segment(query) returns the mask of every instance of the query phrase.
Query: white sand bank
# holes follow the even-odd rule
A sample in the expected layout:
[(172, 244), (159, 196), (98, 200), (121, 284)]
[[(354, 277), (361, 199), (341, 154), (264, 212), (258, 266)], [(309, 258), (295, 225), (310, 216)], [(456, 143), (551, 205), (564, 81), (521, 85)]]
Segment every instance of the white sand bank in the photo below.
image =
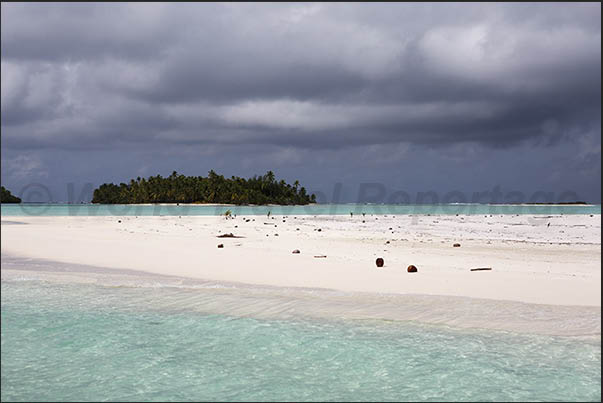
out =
[[(363, 292), (458, 296), (559, 305), (601, 306), (601, 223), (599, 215), (531, 216), (368, 216), (302, 216), (292, 217), (239, 216), (233, 219), (213, 217), (9, 217), (1, 221), (1, 249), (3, 254), (114, 268), (140, 270), (155, 273), (219, 281), (228, 281), (279, 286), (314, 287)], [(220, 234), (232, 232), (245, 238), (215, 238)], [(385, 258), (385, 267), (378, 269), (375, 264), (376, 257)], [(406, 273), (408, 264), (417, 265), (419, 273)], [(492, 271), (469, 271), (478, 267), (492, 267)], [(455, 242), (461, 243), (460, 249), (452, 247)], [(299, 249), (301, 254), (292, 254), (293, 249)], [(221, 242), (225, 248), (216, 248)]]

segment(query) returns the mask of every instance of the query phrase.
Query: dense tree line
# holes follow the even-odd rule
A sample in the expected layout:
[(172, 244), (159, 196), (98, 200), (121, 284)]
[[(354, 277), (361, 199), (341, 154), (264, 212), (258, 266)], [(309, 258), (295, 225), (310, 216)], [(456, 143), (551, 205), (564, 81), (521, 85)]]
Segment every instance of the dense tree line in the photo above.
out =
[(169, 177), (152, 176), (147, 179), (138, 177), (128, 183), (112, 184), (104, 184), (94, 190), (92, 203), (112, 204), (151, 203), (218, 203), (242, 205), (246, 204), (263, 205), (267, 204), (290, 205), (303, 205), (315, 202), (315, 195), (307, 195), (305, 187), (300, 187), (298, 180), (292, 185), (288, 184), (283, 180), (277, 181), (273, 172), (269, 170), (264, 176), (257, 176), (247, 179), (233, 176), (229, 178), (216, 174), (212, 169), (207, 177), (197, 176), (185, 176), (174, 171)]
[(11, 192), (3, 186), (1, 186), (0, 189), (0, 203), (21, 203), (21, 199), (11, 194)]

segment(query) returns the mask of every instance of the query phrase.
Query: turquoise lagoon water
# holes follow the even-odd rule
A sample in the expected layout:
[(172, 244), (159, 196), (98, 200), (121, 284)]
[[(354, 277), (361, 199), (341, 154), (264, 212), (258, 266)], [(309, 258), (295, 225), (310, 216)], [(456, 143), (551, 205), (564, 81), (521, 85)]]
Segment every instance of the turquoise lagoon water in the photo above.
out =
[(109, 205), (87, 204), (2, 204), (0, 210), (2, 216), (157, 216), (161, 215), (170, 216), (207, 216), (224, 214), (229, 209), (233, 214), (244, 215), (265, 215), (269, 212), (278, 215), (346, 215), (351, 213), (356, 214), (397, 214), (401, 215), (414, 214), (532, 214), (601, 214), (601, 205), (551, 205), (501, 204), (497, 205), (485, 204), (439, 204), (431, 205), (341, 204), (319, 204), (303, 206), (239, 206), (189, 205)]
[[(295, 312), (294, 301), (281, 297), (268, 305), (264, 302), (256, 304), (256, 314), (242, 314), (245, 306), (254, 305), (254, 293), (246, 292), (237, 299), (237, 290), (230, 290), (229, 302), (220, 299), (217, 285), (199, 288), (145, 285), (133, 286), (122, 282), (112, 286), (97, 283), (46, 281), (25, 271), (16, 276), (3, 276), (1, 294), (1, 401), (203, 401), (347, 400), (360, 401), (601, 401), (601, 351), (600, 336), (593, 338), (561, 337), (475, 329), (459, 329), (410, 321), (356, 320), (272, 314), (281, 311)], [(209, 308), (212, 300), (227, 308), (220, 313)]]

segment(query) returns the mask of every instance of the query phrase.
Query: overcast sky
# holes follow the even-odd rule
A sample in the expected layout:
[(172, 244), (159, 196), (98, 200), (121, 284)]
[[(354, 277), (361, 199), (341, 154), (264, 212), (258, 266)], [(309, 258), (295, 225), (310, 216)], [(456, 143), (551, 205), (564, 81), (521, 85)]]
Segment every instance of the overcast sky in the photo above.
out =
[(76, 198), (90, 198), (85, 186), (177, 171), (189, 175), (206, 175), (210, 168), (224, 175), (251, 176), (273, 170), (279, 179), (298, 180), (323, 201), (332, 201), (336, 183), (341, 183), (342, 201), (357, 201), (362, 183), (380, 183), (386, 191), (384, 202), (397, 191), (406, 191), (413, 202), (418, 192), (436, 191), (441, 199), (449, 191), (459, 191), (469, 199), (473, 193), (499, 188), (503, 193), (522, 192), (528, 200), (538, 191), (549, 193), (556, 202), (564, 192), (574, 192), (578, 199), (601, 203), (601, 3), (475, 4), (340, 3), (238, 4), (166, 4), (88, 3), (66, 4), (1, 3), (1, 183), (18, 195), (27, 184), (38, 183), (47, 187), (53, 200), (68, 200), (68, 183), (73, 184)]

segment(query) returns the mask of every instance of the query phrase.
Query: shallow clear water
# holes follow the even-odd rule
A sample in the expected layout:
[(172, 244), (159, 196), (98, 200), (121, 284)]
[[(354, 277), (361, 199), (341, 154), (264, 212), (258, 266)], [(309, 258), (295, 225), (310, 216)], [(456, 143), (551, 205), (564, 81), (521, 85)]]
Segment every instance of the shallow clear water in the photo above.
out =
[(526, 214), (601, 214), (601, 205), (504, 205), (470, 204), (403, 205), (332, 204), (324, 204), (301, 206), (221, 206), (199, 205), (147, 205), (47, 204), (2, 204), (0, 211), (2, 216), (157, 216), (162, 215), (171, 216), (188, 215), (193, 216), (222, 215), (229, 209), (233, 214), (244, 215), (265, 215), (269, 212), (278, 215), (347, 215), (351, 213), (356, 214), (397, 214), (401, 215), (414, 214)]
[[(1, 397), (3, 401), (80, 400), (144, 400), (159, 401), (208, 400), (228, 401), (251, 400), (309, 400), (402, 401), (406, 400), (525, 401), (577, 401), (601, 399), (601, 341), (478, 330), (463, 330), (405, 321), (310, 319), (301, 316), (283, 319), (204, 312), (198, 300), (207, 289), (152, 288), (61, 283), (23, 279), (2, 281), (1, 332)], [(248, 293), (240, 304), (252, 302)]]

